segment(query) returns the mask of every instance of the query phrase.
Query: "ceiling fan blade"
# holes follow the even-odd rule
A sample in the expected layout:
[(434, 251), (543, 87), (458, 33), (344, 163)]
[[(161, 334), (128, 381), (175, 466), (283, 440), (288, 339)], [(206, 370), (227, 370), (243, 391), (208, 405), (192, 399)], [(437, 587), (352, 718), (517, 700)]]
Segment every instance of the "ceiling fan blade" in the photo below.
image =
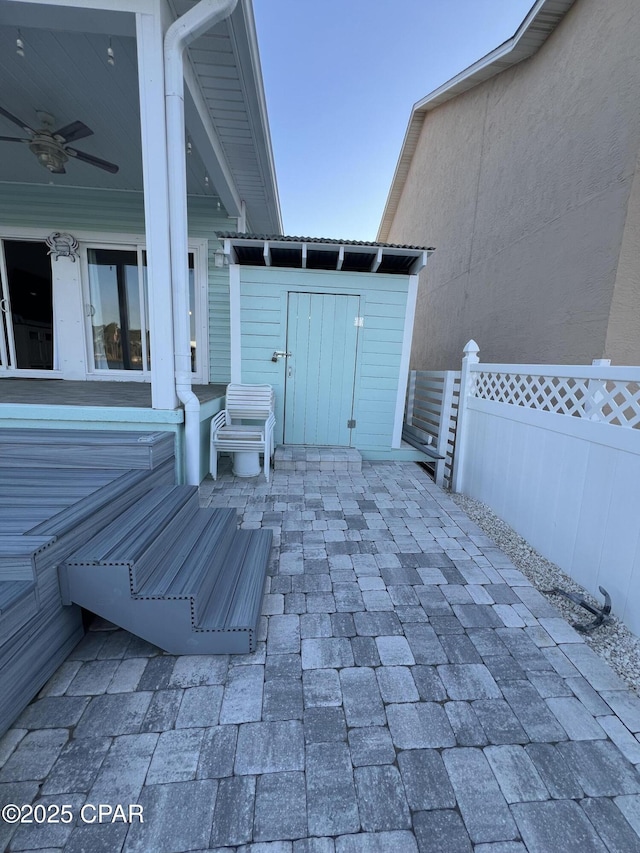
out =
[(21, 128), (26, 131), (31, 133), (35, 133), (32, 128), (7, 110), (0, 106), (0, 114), (4, 115), (8, 119)]
[(65, 142), (71, 142), (93, 135), (93, 131), (81, 121), (75, 121), (53, 132), (53, 136), (60, 136), (64, 138)]
[(114, 174), (119, 171), (119, 167), (114, 164), (73, 148), (66, 147), (65, 152), (80, 160)]
[(14, 137), (10, 137), (0, 136), (0, 141), (11, 141), (23, 143), (27, 143), (31, 141), (31, 140)]

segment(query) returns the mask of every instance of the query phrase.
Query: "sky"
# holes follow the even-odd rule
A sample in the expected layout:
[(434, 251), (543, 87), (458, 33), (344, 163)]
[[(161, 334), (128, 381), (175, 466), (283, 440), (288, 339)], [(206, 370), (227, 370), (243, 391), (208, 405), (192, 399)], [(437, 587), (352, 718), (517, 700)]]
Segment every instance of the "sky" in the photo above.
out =
[(285, 235), (361, 240), (375, 240), (413, 104), (512, 36), (532, 6), (534, 0), (253, 0), (254, 10)]

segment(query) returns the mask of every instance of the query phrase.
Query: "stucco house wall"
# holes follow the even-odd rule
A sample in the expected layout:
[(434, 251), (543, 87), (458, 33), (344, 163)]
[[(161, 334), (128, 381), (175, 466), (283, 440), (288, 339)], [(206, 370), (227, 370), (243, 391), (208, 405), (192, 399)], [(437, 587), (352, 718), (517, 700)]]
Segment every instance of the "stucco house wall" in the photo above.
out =
[(464, 344), (472, 337), (479, 343), (483, 361), (562, 363), (582, 363), (607, 356), (615, 363), (640, 363), (640, 293), (638, 243), (640, 232), (640, 178), (637, 173), (640, 144), (640, 112), (637, 104), (640, 70), (637, 59), (640, 30), (637, 0), (577, 0), (542, 46), (531, 57), (428, 112), (387, 239), (392, 242), (436, 246), (436, 252), (421, 275), (411, 362), (413, 368), (445, 369), (457, 367)]

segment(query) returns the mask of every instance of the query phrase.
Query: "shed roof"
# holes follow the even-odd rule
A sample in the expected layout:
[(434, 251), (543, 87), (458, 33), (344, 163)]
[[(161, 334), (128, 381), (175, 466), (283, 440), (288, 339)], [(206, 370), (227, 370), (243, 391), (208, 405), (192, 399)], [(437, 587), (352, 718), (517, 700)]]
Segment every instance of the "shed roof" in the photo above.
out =
[(295, 268), (408, 275), (417, 273), (425, 266), (428, 255), (435, 250), (430, 248), (363, 241), (340, 240), (325, 238), (246, 234), (234, 232), (217, 232), (217, 236), (224, 243), (224, 253), (230, 262), (242, 265), (284, 267)]
[(533, 55), (552, 33), (576, 0), (536, 0), (526, 17), (513, 36), (491, 52), (427, 95), (414, 105), (389, 193), (378, 234), (379, 238), (384, 239), (388, 236), (407, 178), (411, 163), (427, 113), (435, 108)]

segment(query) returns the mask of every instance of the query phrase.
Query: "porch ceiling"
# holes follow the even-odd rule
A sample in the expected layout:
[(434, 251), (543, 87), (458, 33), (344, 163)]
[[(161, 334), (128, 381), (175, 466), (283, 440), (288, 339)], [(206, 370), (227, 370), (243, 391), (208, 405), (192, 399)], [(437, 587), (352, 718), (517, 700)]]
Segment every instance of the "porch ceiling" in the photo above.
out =
[[(119, 172), (114, 175), (75, 159), (66, 164), (66, 174), (49, 174), (24, 144), (0, 141), (0, 181), (125, 190), (143, 189), (135, 20), (134, 14), (15, 3), (0, 3), (0, 105), (33, 128), (39, 128), (38, 110), (53, 115), (56, 129), (77, 120), (91, 127), (94, 134), (73, 143), (73, 147), (119, 166)], [(245, 201), (252, 228), (272, 228), (279, 224), (279, 209), (266, 115), (260, 73), (251, 63), (252, 19), (240, 2), (231, 23), (223, 22), (188, 48), (187, 79), (191, 73), (191, 92), (205, 104), (205, 115), (218, 137), (239, 197)], [(187, 185), (189, 194), (225, 198), (215, 185), (211, 167), (214, 155), (192, 96), (186, 93), (186, 133), (192, 143), (187, 162)], [(25, 137), (24, 131), (0, 114), (0, 136)], [(191, 0), (175, 0), (175, 11), (181, 14), (194, 4)], [(17, 53), (18, 30), (24, 45), (24, 57)], [(111, 45), (116, 64), (108, 65), (107, 48)]]

